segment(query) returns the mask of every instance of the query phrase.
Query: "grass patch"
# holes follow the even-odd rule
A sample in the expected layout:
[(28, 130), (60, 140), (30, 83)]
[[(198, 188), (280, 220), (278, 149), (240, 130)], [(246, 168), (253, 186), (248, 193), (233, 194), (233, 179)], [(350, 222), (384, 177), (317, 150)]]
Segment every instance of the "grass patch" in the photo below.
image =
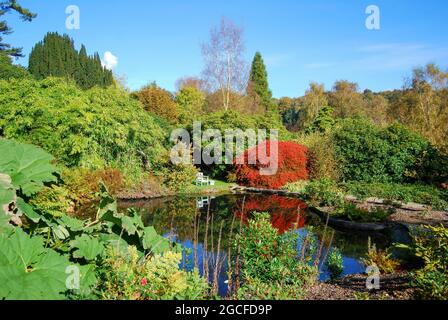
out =
[(214, 180), (216, 185), (212, 186), (198, 186), (193, 184), (189, 186), (188, 186), (179, 193), (183, 194), (194, 194), (215, 193), (222, 193), (230, 191), (231, 186), (232, 187), (237, 185), (237, 184), (224, 182), (225, 181)]

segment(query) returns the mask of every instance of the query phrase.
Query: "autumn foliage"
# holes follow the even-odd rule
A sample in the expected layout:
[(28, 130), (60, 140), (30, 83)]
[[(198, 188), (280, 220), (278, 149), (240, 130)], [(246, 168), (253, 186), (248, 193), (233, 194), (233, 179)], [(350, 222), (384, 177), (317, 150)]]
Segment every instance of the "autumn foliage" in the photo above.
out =
[(245, 223), (247, 223), (251, 215), (255, 212), (270, 212), (272, 226), (277, 229), (280, 234), (282, 234), (292, 229), (299, 229), (305, 227), (305, 213), (307, 206), (305, 202), (295, 198), (287, 198), (279, 196), (261, 196), (249, 199), (244, 205), (239, 206), (236, 211), (236, 216)]
[[(291, 142), (272, 141), (266, 140), (266, 141), (248, 150), (238, 158), (235, 162), (237, 181), (239, 184), (250, 187), (278, 189), (291, 182), (295, 182), (301, 180), (307, 180), (309, 176), (307, 167), (308, 163), (308, 148), (297, 143)], [(270, 175), (261, 175), (261, 169), (272, 167), (272, 161), (277, 161), (278, 167), (276, 174)], [(271, 153), (271, 143), (274, 148), (278, 146), (278, 157), (274, 156), (275, 152)], [(256, 164), (248, 164), (251, 158), (256, 158)]]
[(174, 124), (177, 120), (178, 114), (177, 104), (175, 102), (173, 97), (170, 92), (157, 86), (156, 84), (152, 84), (145, 87), (135, 94), (137, 98), (143, 105), (145, 110), (167, 119)]

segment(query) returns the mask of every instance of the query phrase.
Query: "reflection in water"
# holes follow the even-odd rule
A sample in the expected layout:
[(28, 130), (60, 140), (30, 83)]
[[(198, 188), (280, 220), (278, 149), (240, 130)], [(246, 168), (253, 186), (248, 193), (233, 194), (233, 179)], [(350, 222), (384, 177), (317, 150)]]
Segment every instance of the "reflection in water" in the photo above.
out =
[[(145, 224), (154, 226), (157, 231), (177, 242), (182, 243), (187, 250), (184, 255), (182, 266), (188, 270), (197, 267), (203, 276), (208, 278), (215, 290), (223, 297), (227, 294), (227, 273), (231, 265), (228, 257), (232, 256), (231, 245), (236, 233), (240, 231), (241, 225), (246, 223), (254, 212), (270, 212), (272, 225), (281, 233), (291, 230), (297, 230), (301, 238), (305, 237), (311, 232), (315, 235), (321, 248), (321, 257), (325, 258), (327, 250), (332, 246), (338, 247), (342, 252), (344, 260), (344, 274), (363, 273), (364, 269), (359, 260), (367, 251), (368, 236), (337, 232), (324, 225), (320, 219), (308, 213), (306, 204), (299, 199), (273, 195), (226, 195), (214, 198), (206, 197), (171, 197), (142, 201), (122, 202), (118, 204), (121, 209), (133, 207), (141, 210)], [(380, 249), (387, 244), (387, 239), (373, 236), (373, 240)], [(323, 258), (320, 264), (320, 276), (322, 280), (330, 278), (323, 265)]]
[(271, 221), (273, 226), (278, 229), (279, 233), (283, 233), (294, 228), (297, 229), (305, 227), (305, 211), (307, 207), (306, 203), (296, 198), (290, 198), (274, 195), (269, 196), (255, 196), (249, 197), (247, 201), (244, 203), (244, 207), (238, 208), (235, 212), (236, 216), (241, 219), (246, 223), (250, 216), (254, 212), (269, 212), (271, 216)]

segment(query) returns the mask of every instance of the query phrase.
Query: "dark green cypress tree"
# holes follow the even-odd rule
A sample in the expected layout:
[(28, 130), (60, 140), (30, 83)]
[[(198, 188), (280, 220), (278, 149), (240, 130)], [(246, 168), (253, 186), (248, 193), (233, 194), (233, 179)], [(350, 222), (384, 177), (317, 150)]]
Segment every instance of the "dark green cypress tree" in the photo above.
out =
[(88, 89), (97, 86), (106, 87), (113, 84), (113, 75), (111, 71), (103, 68), (99, 54), (97, 52), (92, 56), (88, 56), (86, 47), (82, 45), (79, 53), (75, 48), (73, 40), (67, 35), (62, 36), (57, 33), (48, 33), (45, 37), (43, 41), (36, 44), (31, 53), (29, 59), (29, 70), (36, 78), (41, 79), (50, 76), (63, 77), (73, 79), (81, 89)]
[(266, 110), (270, 109), (272, 102), (272, 93), (269, 88), (268, 80), (268, 76), (264, 62), (261, 55), (258, 51), (253, 59), (247, 91), (248, 95), (257, 95), (261, 100)]
[(76, 71), (75, 80), (81, 88), (85, 89), (89, 87), (88, 74), (89, 70), (88, 69), (89, 60), (86, 48), (83, 44), (79, 52), (78, 67)]
[(41, 70), (41, 65), (43, 64), (42, 45), (43, 44), (39, 43), (35, 45), (34, 50), (30, 53), (28, 71), (32, 74), (37, 78), (41, 78), (42, 73)]
[(95, 84), (97, 85), (104, 86), (104, 71), (99, 54), (96, 52), (93, 57), (94, 65), (94, 70)]

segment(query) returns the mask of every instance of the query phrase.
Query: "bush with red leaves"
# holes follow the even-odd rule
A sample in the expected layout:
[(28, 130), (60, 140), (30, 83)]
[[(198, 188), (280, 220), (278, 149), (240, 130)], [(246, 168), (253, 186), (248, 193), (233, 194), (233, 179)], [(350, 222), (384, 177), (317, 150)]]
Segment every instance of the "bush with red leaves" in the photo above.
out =
[[(266, 140), (266, 141), (253, 148), (248, 150), (239, 157), (235, 163), (237, 182), (242, 185), (250, 187), (278, 189), (289, 183), (301, 180), (307, 180), (309, 176), (307, 167), (308, 163), (308, 150), (306, 147), (294, 142), (283, 142)], [(271, 168), (271, 161), (277, 161), (279, 167), (275, 175), (261, 175), (261, 169)], [(271, 160), (271, 143), (274, 147), (278, 147), (278, 160), (275, 156), (275, 151)], [(256, 164), (249, 164), (249, 159), (256, 159)]]

